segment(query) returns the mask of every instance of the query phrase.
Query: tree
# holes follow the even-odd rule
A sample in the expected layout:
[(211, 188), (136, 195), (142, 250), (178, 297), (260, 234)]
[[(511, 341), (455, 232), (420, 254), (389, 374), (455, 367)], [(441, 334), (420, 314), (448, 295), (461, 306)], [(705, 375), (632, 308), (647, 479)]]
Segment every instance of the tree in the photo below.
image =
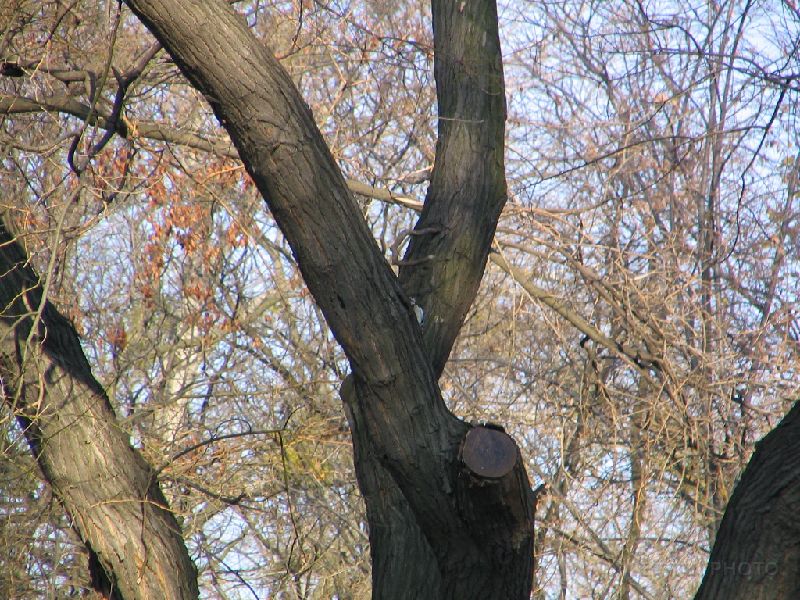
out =
[[(445, 408), (436, 381), (479, 284), (497, 220), (505, 200), (503, 160), (504, 98), (496, 12), (491, 4), (469, 7), (435, 3), (433, 11), (440, 126), (430, 197), (418, 223), (398, 280), (377, 248), (301, 96), (272, 56), (223, 3), (191, 9), (182, 3), (130, 3), (131, 8), (165, 46), (192, 83), (208, 97), (218, 119), (225, 125), (247, 168), (289, 242), (305, 280), (349, 360), (353, 378), (342, 390), (354, 435), (361, 486), (372, 516), (399, 515), (396, 522), (372, 528), (372, 553), (379, 568), (373, 570), (373, 588), (376, 596), (407, 595), (393, 569), (403, 569), (403, 581), (424, 585), (432, 596), (525, 597), (530, 585), (533, 496), (516, 447), (501, 450), (512, 455), (500, 481), (488, 486), (479, 472), (461, 472), (461, 449), (470, 446), (469, 428)], [(411, 297), (424, 310), (424, 334), (415, 321)], [(213, 31), (204, 30), (203, 23), (216, 23)], [(383, 537), (382, 526), (390, 530), (393, 538)], [(373, 506), (373, 496), (380, 496), (381, 507)], [(489, 435), (488, 452), (497, 435)]]
[[(728, 32), (749, 18), (749, 3), (738, 16), (724, 6), (710, 8), (708, 45), (674, 57), (700, 56), (709, 73), (660, 59), (671, 47), (654, 32), (684, 31), (694, 43), (692, 28), (653, 16), (640, 5), (620, 3), (609, 11), (543, 13), (551, 46), (564, 46), (548, 60), (544, 42), (518, 46), (542, 50), (538, 69), (563, 68), (563, 76), (532, 78), (554, 102), (554, 123), (538, 123), (541, 143), (511, 168), (513, 182), (523, 182), (524, 171), (556, 167), (565, 188), (574, 185), (575, 207), (528, 211), (516, 204), (507, 214), (486, 286), (514, 285), (560, 318), (543, 331), (490, 293), (480, 297), (461, 334), (463, 340), (479, 334), (486, 343), (464, 344), (459, 361), (489, 353), (499, 366), (508, 354), (496, 314), (513, 313), (512, 341), (528, 335), (537, 355), (511, 378), (485, 365), (470, 387), (485, 408), (496, 390), (564, 389), (561, 414), (543, 437), (525, 445), (538, 476), (551, 481), (551, 494), (537, 538), (537, 547), (553, 549), (564, 597), (576, 584), (566, 579), (573, 547), (604, 560), (621, 597), (667, 595), (671, 585), (642, 567), (641, 546), (671, 548), (647, 536), (648, 515), (664, 509), (660, 488), (677, 495), (712, 541), (738, 466), (747, 461), (747, 442), (763, 425), (754, 422), (771, 383), (759, 374), (757, 349), (779, 337), (782, 326), (773, 308), (787, 303), (780, 287), (766, 285), (766, 297), (725, 269), (718, 250), (726, 222), (724, 169), (742, 159), (722, 137), (753, 131), (753, 122), (737, 129), (729, 108), (744, 87), (709, 85), (710, 120), (695, 131), (697, 80), (721, 81), (721, 72), (736, 72), (740, 46), (712, 33), (720, 21)], [(509, 440), (491, 428), (468, 426), (448, 414), (436, 385), (477, 288), (506, 193), (503, 160), (503, 85), (494, 11), (476, 18), (460, 6), (433, 6), (439, 127), (431, 184), (421, 218), (410, 235), (397, 226), (384, 249), (400, 263), (397, 280), (386, 265), (294, 85), (231, 12), (215, 17), (221, 6), (179, 10), (180, 3), (130, 3), (210, 103), (289, 240), (305, 280), (346, 353), (354, 374), (341, 386), (355, 445), (356, 466), (369, 520), (375, 595), (509, 595), (501, 585), (528, 587), (532, 501), (519, 457), (507, 484), (472, 489), (473, 479), (459, 472), (461, 439)], [(230, 326), (244, 332), (252, 312), (233, 281), (234, 319), (229, 319), (210, 286), (185, 280), (186, 307), (195, 306), (205, 317), (177, 329), (187, 345), (163, 351), (162, 364), (179, 365), (163, 382), (164, 398), (184, 398), (153, 410), (154, 420), (167, 419), (169, 433), (148, 424), (135, 394), (129, 403), (132, 431), (153, 464), (163, 463), (155, 447), (179, 458), (242, 436), (275, 435), (286, 476), (305, 460), (299, 445), (286, 446), (290, 416), (276, 429), (215, 432), (209, 439), (181, 439), (193, 387), (207, 378), (212, 389), (236, 353), (205, 355), (209, 344), (230, 344)], [(226, 155), (225, 147), (184, 131), (134, 125), (120, 116), (128, 88), (160, 49), (153, 45), (128, 71), (111, 74), (109, 56), (99, 90), (118, 83), (115, 96), (90, 93), (88, 105), (63, 98), (9, 98), (4, 112), (61, 111), (98, 126), (99, 142), (85, 145), (86, 163), (73, 143), (66, 157), (83, 181), (101, 175), (108, 130), (129, 137), (144, 135)], [(177, 325), (182, 315), (149, 285), (174, 267), (159, 258), (173, 235), (184, 252), (181, 274), (202, 272), (213, 247), (197, 252), (197, 239), (231, 225), (211, 210), (194, 212), (174, 182), (166, 184), (169, 220), (155, 221), (142, 270), (144, 300)], [(622, 503), (632, 499), (628, 524), (614, 529), (625, 513), (597, 512), (588, 519), (570, 498), (586, 470)], [(729, 333), (729, 312), (745, 324), (752, 315), (727, 309), (750, 294), (762, 317), (750, 347)], [(643, 57), (649, 69), (612, 62), (590, 42), (611, 23), (623, 30), (611, 54)], [(606, 119), (585, 133), (594, 116), (580, 72), (607, 97)], [(107, 329), (113, 360), (134, 354), (126, 341), (133, 329), (110, 323)], [(176, 490), (170, 494), (173, 506), (200, 478), (157, 470)], [(766, 71), (753, 73), (778, 93), (777, 112), (793, 81)], [(757, 225), (790, 236), (792, 192), (785, 212)], [(548, 458), (549, 435), (562, 445), (561, 467), (547, 474)], [(482, 516), (489, 505), (512, 509), (497, 528)], [(206, 489), (206, 496), (235, 509), (246, 498)], [(639, 76), (652, 71), (669, 84), (672, 100)], [(285, 569), (296, 579), (309, 571), (289, 550)], [(724, 367), (731, 356), (753, 374), (731, 377)], [(44, 70), (64, 83), (88, 78), (79, 72)], [(536, 264), (563, 275), (535, 285)], [(344, 75), (331, 115), (354, 80), (356, 71)], [(786, 269), (778, 252), (765, 283)], [(7, 62), (6, 72), (15, 76), (36, 66)], [(262, 356), (270, 368), (287, 370), (267, 349)], [(625, 451), (619, 465), (608, 439), (618, 439)], [(563, 155), (564, 147), (576, 148), (577, 171)], [(587, 193), (593, 177), (603, 191), (599, 200)], [(708, 576), (731, 579), (733, 569), (713, 569)], [(418, 332), (413, 305), (423, 307), (423, 330)], [(695, 168), (693, 143), (701, 147), (702, 167)], [(543, 261), (537, 262), (532, 244), (548, 249)], [(99, 193), (105, 204), (124, 184)], [(684, 238), (699, 240), (693, 253), (681, 245)], [(442, 385), (460, 386), (459, 376), (446, 375)], [(378, 196), (379, 191), (351, 183), (349, 188)], [(410, 245), (403, 261), (397, 249), (407, 236)], [(587, 581), (603, 570), (589, 562)], [(736, 260), (759, 256), (731, 249)], [(54, 248), (49, 265), (65, 263)], [(290, 499), (288, 510), (296, 533), (299, 529)], [(577, 499), (591, 507), (591, 490)], [(155, 162), (153, 182), (165, 177)], [(479, 23), (486, 36), (468, 34)], [(479, 47), (484, 39), (492, 43), (493, 53)], [(492, 559), (510, 569), (492, 571)], [(230, 272), (212, 261), (211, 272)], [(250, 207), (229, 210), (240, 218)], [(218, 50), (209, 61), (208, 41)], [(795, 364), (789, 343), (786, 364)]]
[[(307, 284), (351, 363), (352, 380), (342, 388), (358, 453), (362, 487), (368, 506), (382, 515), (400, 515), (386, 524), (393, 538), (383, 537), (381, 524), (373, 528), (372, 551), (380, 568), (374, 571), (374, 593), (406, 595), (394, 569), (403, 569), (403, 580), (427, 587), (428, 593), (450, 597), (528, 595), (534, 499), (518, 451), (506, 435), (489, 429), (479, 438), (466, 436), (471, 429), (445, 409), (436, 381), (479, 284), (497, 220), (505, 200), (503, 157), (504, 99), (496, 13), (492, 4), (466, 9), (451, 5), (434, 5), (434, 29), (439, 49), (436, 55), (441, 123), (432, 190), (442, 197), (428, 202), (409, 248), (400, 280), (425, 313), (425, 343), (414, 315), (412, 303), (378, 249), (302, 99), (278, 63), (223, 3), (192, 9), (179, 3), (131, 3), (131, 8), (169, 50), (184, 73), (209, 99), (220, 122), (225, 124), (245, 164), (289, 242)], [(463, 470), (458, 464), (482, 467), (480, 453), (472, 464), (458, 456), (475, 444), (496, 448), (502, 464), (489, 472), (500, 480), (488, 486), (480, 471)], [(206, 22), (216, 22), (213, 36), (202, 25)], [(104, 566), (118, 579), (117, 571), (101, 557)], [(374, 506), (372, 498), (379, 497), (390, 505)], [(241, 57), (251, 57), (254, 62), (244, 65)], [(241, 77), (229, 77), (238, 68)]]

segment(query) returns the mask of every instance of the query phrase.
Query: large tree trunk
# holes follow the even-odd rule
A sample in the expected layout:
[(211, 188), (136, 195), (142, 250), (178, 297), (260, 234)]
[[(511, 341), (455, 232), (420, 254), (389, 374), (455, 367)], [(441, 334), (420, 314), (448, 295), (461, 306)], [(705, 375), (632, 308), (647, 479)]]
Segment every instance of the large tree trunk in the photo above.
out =
[[(480, 280), (496, 222), (505, 198), (502, 153), (504, 104), (495, 3), (435, 2), (436, 74), (442, 120), (431, 193), (406, 260), (415, 270), (403, 273), (403, 282), (427, 312), (424, 336), (413, 313), (411, 302), (379, 250), (307, 108), (285, 71), (223, 0), (127, 0), (131, 8), (162, 43), (194, 86), (203, 92), (230, 135), (248, 171), (264, 197), (292, 249), (304, 279), (351, 363), (352, 377), (343, 388), (358, 453), (360, 481), (367, 497), (378, 576), (376, 597), (523, 598), (529, 597), (534, 500), (519, 452), (509, 437), (498, 431), (470, 427), (447, 411), (436, 382)], [(403, 578), (411, 584), (396, 592), (388, 584)]]
[(178, 600), (198, 597), (196, 571), (185, 547), (179, 526), (167, 505), (152, 469), (129, 443), (128, 435), (119, 428), (112, 408), (102, 387), (93, 377), (74, 328), (43, 296), (42, 287), (21, 245), (10, 232), (5, 221), (0, 218), (0, 372), (4, 398), (21, 425), (42, 472), (70, 516), (79, 535), (89, 551), (93, 585), (109, 597), (147, 600), (168, 598)]
[(794, 600), (800, 597), (800, 492), (800, 403), (797, 403), (776, 428), (760, 441), (729, 502), (720, 526), (702, 584), (694, 600)]

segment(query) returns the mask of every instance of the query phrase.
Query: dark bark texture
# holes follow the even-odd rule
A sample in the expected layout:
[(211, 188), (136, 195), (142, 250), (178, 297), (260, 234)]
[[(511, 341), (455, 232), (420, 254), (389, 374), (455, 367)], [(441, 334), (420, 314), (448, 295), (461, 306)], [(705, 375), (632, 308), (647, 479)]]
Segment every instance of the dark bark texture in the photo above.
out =
[(142, 600), (158, 598), (187, 599), (198, 597), (196, 570), (188, 555), (178, 523), (169, 509), (152, 469), (129, 443), (128, 435), (120, 429), (105, 392), (93, 376), (73, 326), (44, 297), (39, 278), (30, 265), (26, 252), (4, 222), (0, 220), (0, 373), (4, 398), (20, 423), (43, 474), (71, 518), (75, 528), (89, 552), (93, 585), (107, 597)]
[(507, 198), (504, 159), (506, 104), (496, 7), (494, 1), (464, 2), (434, 0), (432, 4), (434, 39), (434, 67), (439, 115), (435, 161), (427, 197), (400, 270), (400, 280), (407, 293), (423, 308), (425, 316), (424, 339), (434, 373), (440, 375), (480, 283), (499, 217)]
[[(424, 310), (423, 340), (436, 377), (440, 375), (480, 283), (498, 218), (506, 199), (504, 160), (505, 96), (496, 9), (494, 2), (459, 3), (435, 1), (433, 5), (435, 74), (439, 112), (436, 160), (424, 208), (409, 242), (408, 250), (400, 267), (400, 280), (404, 290)], [(354, 411), (350, 411), (359, 484), (366, 503), (370, 528), (374, 596), (381, 598), (439, 598), (443, 576), (472, 582), (480, 576), (464, 574), (465, 564), (453, 564), (444, 574), (408, 503), (389, 472), (381, 465), (380, 456), (366, 427), (352, 423)], [(512, 536), (515, 526), (488, 518), (498, 528), (495, 537)], [(516, 564), (527, 569), (529, 553), (528, 549), (515, 558), (508, 557), (507, 567)], [(504, 572), (504, 576), (525, 580), (530, 574)], [(342, 393), (345, 404), (354, 405), (353, 394)], [(462, 495), (462, 509), (468, 510), (470, 495)], [(470, 480), (457, 480), (459, 486), (469, 485)]]
[(720, 526), (702, 584), (694, 600), (794, 600), (800, 597), (800, 501), (800, 403), (797, 403), (776, 428), (756, 444), (756, 450), (731, 497)]
[[(521, 459), (506, 477), (489, 482), (464, 471), (459, 452), (469, 426), (449, 413), (436, 383), (480, 280), (498, 216), (505, 200), (502, 151), (505, 112), (495, 4), (491, 2), (434, 2), (437, 89), (442, 117), (431, 191), (411, 244), (400, 280), (393, 273), (373, 239), (304, 101), (274, 57), (223, 0), (126, 0), (129, 5), (172, 56), (192, 84), (203, 93), (233, 141), (245, 165), (289, 243), (306, 283), (351, 363), (352, 377), (342, 388), (355, 443), (360, 483), (367, 499), (376, 574), (375, 598), (525, 598), (529, 595), (533, 500)], [(419, 327), (401, 282), (427, 312), (424, 331)]]

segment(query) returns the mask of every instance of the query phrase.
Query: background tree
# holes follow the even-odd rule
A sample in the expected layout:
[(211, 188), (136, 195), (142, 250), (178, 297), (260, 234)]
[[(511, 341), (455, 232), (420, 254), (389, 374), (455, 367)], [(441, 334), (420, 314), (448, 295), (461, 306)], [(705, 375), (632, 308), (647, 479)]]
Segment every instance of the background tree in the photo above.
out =
[[(491, 265), (439, 384), (452, 411), (468, 419), (503, 422), (519, 442), (534, 479), (550, 483), (549, 497), (540, 505), (535, 588), (544, 596), (684, 597), (693, 593), (732, 486), (758, 438), (775, 424), (796, 395), (795, 244), (796, 197), (793, 155), (797, 16), (788, 4), (706, 3), (692, 11), (617, 2), (595, 6), (511, 4), (500, 9), (510, 116), (507, 157), (511, 204), (501, 218)], [(337, 389), (347, 366), (301, 284), (291, 255), (204, 104), (137, 24), (100, 4), (10, 4), (2, 55), (24, 68), (25, 77), (4, 77), (4, 194), (26, 227), (26, 244), (54, 299), (80, 330), (88, 356), (136, 445), (156, 468), (170, 504), (180, 515), (204, 593), (330, 597), (368, 590), (364, 517), (359, 511)], [(435, 152), (430, 33), (424, 6), (236, 4), (254, 33), (265, 38), (302, 91), (339, 164), (359, 192), (362, 211), (388, 259), (400, 259), (415, 217), (411, 212)], [(18, 555), (13, 585), (67, 592), (69, 580), (86, 585), (84, 560), (46, 486), (33, 486), (17, 429), (9, 422), (5, 488), (10, 502), (2, 538), (31, 552), (3, 552), (4, 565)], [(142, 71), (126, 90), (123, 128), (88, 162), (82, 178), (69, 171), (104, 135), (103, 118), (112, 116), (118, 81), (105, 65), (107, 58), (121, 72)]]

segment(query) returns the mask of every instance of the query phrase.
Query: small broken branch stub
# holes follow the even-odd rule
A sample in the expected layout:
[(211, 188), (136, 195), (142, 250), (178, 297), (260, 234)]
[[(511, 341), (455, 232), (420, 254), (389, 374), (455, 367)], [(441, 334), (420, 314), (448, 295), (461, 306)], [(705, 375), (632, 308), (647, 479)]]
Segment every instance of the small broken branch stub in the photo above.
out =
[(476, 426), (469, 430), (465, 437), (461, 450), (461, 459), (464, 465), (475, 475), (483, 478), (498, 479), (506, 475), (513, 469), (518, 457), (518, 452), (516, 444), (508, 434), (495, 428)]

